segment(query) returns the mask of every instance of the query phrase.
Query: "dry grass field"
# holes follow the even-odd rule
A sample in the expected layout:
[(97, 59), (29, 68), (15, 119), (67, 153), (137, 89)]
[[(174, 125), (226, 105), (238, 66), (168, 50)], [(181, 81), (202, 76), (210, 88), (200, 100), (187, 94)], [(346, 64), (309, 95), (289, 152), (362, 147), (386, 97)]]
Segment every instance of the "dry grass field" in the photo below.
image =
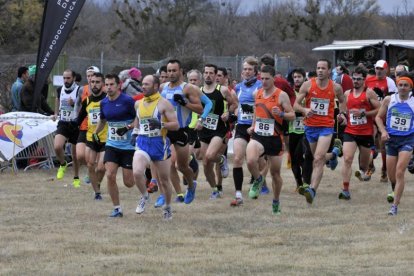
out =
[(238, 208), (228, 206), (233, 196), (233, 183), (231, 175), (224, 181), (224, 197), (214, 201), (208, 199), (210, 191), (204, 177), (200, 178), (196, 199), (191, 205), (173, 203), (174, 216), (172, 221), (166, 222), (161, 219), (161, 210), (152, 207), (157, 194), (152, 196), (151, 206), (141, 215), (134, 214), (139, 190), (125, 188), (119, 181), (121, 201), (124, 211), (124, 218), (107, 218), (113, 206), (104, 187), (103, 202), (95, 202), (92, 198), (91, 186), (83, 185), (78, 189), (63, 185), (70, 182), (70, 170), (63, 181), (53, 181), (55, 171), (34, 171), (27, 173), (0, 173), (0, 274), (7, 275), (115, 275), (164, 275), (169, 274), (192, 275), (218, 274), (237, 275), (255, 274), (278, 275), (414, 275), (414, 176), (407, 172), (408, 182), (397, 217), (387, 217), (389, 206), (385, 199), (389, 186), (379, 182), (379, 173), (375, 174), (370, 182), (362, 183), (353, 178), (351, 184), (352, 200), (346, 202), (336, 199), (341, 186), (340, 163), (336, 172), (326, 169), (317, 197), (312, 206), (308, 206), (303, 197), (293, 192), (294, 188), (292, 172), (283, 168), (284, 187), (281, 198), (282, 214), (278, 216), (271, 215), (271, 195), (262, 196), (257, 200), (247, 199), (248, 173), (245, 169), (245, 205)]

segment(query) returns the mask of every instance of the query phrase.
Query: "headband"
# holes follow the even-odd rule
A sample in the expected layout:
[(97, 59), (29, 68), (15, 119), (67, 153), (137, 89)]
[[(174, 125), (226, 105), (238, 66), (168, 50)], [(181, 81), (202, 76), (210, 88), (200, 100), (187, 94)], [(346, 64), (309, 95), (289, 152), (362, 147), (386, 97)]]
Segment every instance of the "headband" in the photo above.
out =
[(397, 84), (401, 81), (405, 81), (409, 83), (412, 88), (414, 86), (413, 81), (411, 78), (407, 77), (400, 77), (398, 78), (397, 79)]

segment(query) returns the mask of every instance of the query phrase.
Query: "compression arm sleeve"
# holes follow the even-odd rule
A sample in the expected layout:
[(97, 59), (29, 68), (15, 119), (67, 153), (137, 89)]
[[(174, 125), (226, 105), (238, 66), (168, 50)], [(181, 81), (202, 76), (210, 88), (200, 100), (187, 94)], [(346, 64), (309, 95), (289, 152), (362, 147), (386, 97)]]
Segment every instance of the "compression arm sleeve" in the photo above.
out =
[(211, 110), (213, 106), (212, 102), (207, 96), (203, 94), (200, 98), (201, 101), (204, 106), (203, 113), (201, 114), (201, 118), (204, 119), (206, 118), (208, 114)]

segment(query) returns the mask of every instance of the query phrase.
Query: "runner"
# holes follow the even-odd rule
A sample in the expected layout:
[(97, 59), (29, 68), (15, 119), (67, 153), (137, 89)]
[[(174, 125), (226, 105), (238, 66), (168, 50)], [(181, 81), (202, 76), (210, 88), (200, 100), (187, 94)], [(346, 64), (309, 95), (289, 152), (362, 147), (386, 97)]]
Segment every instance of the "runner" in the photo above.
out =
[[(200, 114), (204, 111), (200, 100), (200, 92), (199, 88), (193, 85), (185, 83), (183, 80), (183, 70), (181, 67), (181, 61), (173, 59), (167, 62), (167, 73), (170, 81), (163, 84), (160, 88), (162, 96), (168, 100), (174, 107), (176, 111), (180, 129), (176, 131), (169, 131), (167, 134), (173, 146), (172, 151), (171, 180), (174, 187), (177, 193), (176, 201), (190, 204), (194, 198), (196, 186), (193, 184), (194, 174), (189, 165), (189, 158), (190, 154), (188, 140), (188, 126), (191, 120), (191, 111)], [(181, 192), (180, 179), (177, 171), (175, 161), (177, 164), (178, 170), (182, 173), (188, 184), (187, 197)]]
[[(311, 181), (313, 156), (308, 142), (305, 138), (304, 131), (304, 118), (300, 112), (295, 112), (296, 117), (294, 121), (289, 122), (289, 153), (292, 158), (291, 161), (291, 167), (296, 183), (296, 192), (303, 191), (308, 188)], [(301, 68), (296, 68), (291, 73), (295, 93), (298, 94), (301, 86), (305, 82), (306, 72)], [(304, 100), (301, 104), (304, 105)]]
[(246, 131), (253, 123), (254, 101), (257, 90), (262, 87), (262, 81), (257, 79), (258, 69), (258, 62), (256, 58), (252, 57), (246, 57), (243, 62), (242, 74), (244, 79), (241, 83), (237, 84), (235, 88), (239, 103), (237, 111), (237, 123), (235, 129), (235, 138), (233, 144), (233, 178), (235, 189), (235, 198), (231, 201), (230, 206), (239, 206), (243, 204), (242, 188), (244, 176), (243, 173), (243, 164), (246, 154), (246, 149), (247, 145), (250, 140), (250, 134)]
[[(150, 75), (143, 78), (142, 84), (144, 99), (136, 102), (135, 106), (137, 114), (136, 126), (139, 130), (139, 134), (136, 141), (136, 149), (133, 161), (133, 168), (134, 178), (137, 185), (141, 190), (145, 190), (145, 184), (146, 180), (145, 171), (151, 162), (155, 166), (158, 173), (158, 182), (162, 189), (165, 200), (165, 205), (163, 214), (166, 221), (172, 219), (171, 202), (172, 191), (169, 177), (170, 177), (171, 160), (170, 141), (167, 137), (167, 130), (178, 130), (179, 126), (177, 118), (172, 105), (166, 99), (162, 98), (158, 91), (160, 84), (160, 78)], [(145, 210), (145, 206), (147, 202), (147, 198), (143, 196), (137, 209), (137, 213), (142, 214)], [(196, 190), (190, 190), (191, 193)]]
[(58, 114), (59, 120), (57, 127), (56, 135), (54, 139), (54, 147), (56, 154), (56, 156), (60, 164), (57, 174), (58, 181), (64, 177), (67, 167), (67, 163), (64, 154), (65, 145), (67, 141), (71, 144), (72, 164), (73, 162), (74, 175), (73, 186), (76, 188), (80, 187), (79, 172), (79, 164), (77, 160), (76, 149), (76, 144), (79, 134), (79, 129), (77, 124), (77, 120), (81, 104), (82, 91), (83, 89), (76, 84), (74, 79), (75, 75), (73, 71), (69, 69), (64, 71), (63, 76), (64, 85), (61, 89), (57, 96), (55, 103), (55, 114)]
[(87, 119), (86, 147), (85, 152), (85, 156), (87, 163), (90, 182), (95, 193), (94, 200), (102, 200), (100, 185), (105, 173), (105, 167), (103, 161), (108, 127), (105, 125), (103, 130), (96, 135), (94, 135), (95, 131), (100, 115), (100, 102), (106, 97), (106, 93), (103, 92), (104, 76), (100, 73), (94, 73), (90, 80), (91, 90), (91, 95), (82, 101), (82, 105), (78, 119), (78, 125), (83, 124), (84, 119)]
[[(237, 106), (237, 102), (231, 95), (227, 87), (216, 84), (217, 65), (211, 64), (206, 64), (204, 67), (204, 71), (203, 75), (204, 79), (204, 84), (201, 90), (213, 103), (213, 108), (208, 114), (206, 118), (200, 117), (196, 127), (201, 143), (200, 154), (203, 158), (204, 173), (207, 181), (213, 190), (209, 199), (215, 199), (221, 197), (221, 193), (217, 187), (216, 176), (214, 170), (214, 163), (220, 163), (223, 171), (226, 157), (223, 154), (225, 148), (227, 128), (226, 124), (230, 115), (233, 113)], [(225, 113), (224, 106), (224, 101), (227, 101), (228, 105), (228, 111)]]
[(374, 144), (373, 136), (374, 130), (374, 118), (378, 111), (380, 104), (374, 91), (370, 89), (366, 89), (364, 84), (367, 73), (362, 67), (357, 67), (352, 74), (353, 86), (354, 88), (345, 92), (345, 96), (348, 113), (345, 119), (345, 114), (340, 114), (338, 120), (342, 121), (346, 119), (347, 123), (344, 133), (344, 142), (343, 149), (344, 163), (342, 167), (343, 189), (339, 195), (339, 199), (343, 199), (347, 200), (351, 199), (349, 188), (353, 161), (356, 150), (359, 149), (359, 165), (360, 169), (355, 172), (355, 176), (362, 181), (369, 181), (371, 177), (367, 174), (369, 166), (369, 162), (371, 153), (371, 148)]
[[(105, 85), (107, 97), (100, 102), (100, 118), (93, 136), (98, 136), (108, 123), (108, 131), (104, 157), (104, 161), (107, 179), (108, 191), (111, 197), (114, 208), (109, 217), (123, 217), (123, 211), (120, 204), (119, 193), (116, 178), (119, 167), (122, 167), (123, 182), (126, 187), (130, 188), (134, 186), (134, 181), (132, 169), (132, 163), (135, 147), (130, 143), (135, 144), (135, 140), (131, 136), (132, 123), (136, 114), (134, 106), (134, 101), (131, 97), (120, 91), (120, 81), (118, 76), (114, 74), (107, 74), (105, 77)], [(148, 198), (148, 193), (137, 186), (142, 194)], [(140, 205), (138, 205), (136, 212), (139, 211)]]
[[(411, 158), (413, 152), (414, 140), (414, 128), (413, 124), (414, 110), (414, 97), (412, 96), (413, 80), (407, 76), (402, 76), (397, 79), (398, 92), (385, 98), (382, 103), (375, 120), (381, 134), (381, 139), (386, 143), (387, 155), (387, 173), (392, 183), (396, 183), (394, 193), (393, 203), (389, 211), (388, 215), (397, 215), (398, 207), (401, 199), (405, 184), (405, 172)], [(386, 118), (386, 126), (384, 125), (383, 118)]]
[[(337, 157), (341, 154), (342, 146), (340, 142), (335, 144), (331, 153), (327, 153), (329, 149), (334, 131), (334, 117), (335, 95), (339, 102), (339, 108), (342, 113), (346, 108), (343, 92), (341, 86), (329, 79), (331, 72), (331, 64), (329, 60), (321, 59), (317, 62), (317, 77), (305, 82), (301, 87), (295, 101), (294, 105), (295, 111), (300, 112), (305, 118), (305, 133), (306, 137), (309, 142), (312, 153), (314, 157), (311, 182), (311, 186), (299, 192), (303, 192), (308, 203), (312, 203), (316, 195), (316, 191), (319, 185), (323, 175), (323, 169), (327, 159), (334, 161), (336, 167), (337, 161)], [(302, 106), (302, 102), (305, 98), (305, 107)]]
[(264, 177), (260, 174), (259, 163), (259, 159), (263, 156), (267, 156), (269, 163), (269, 168), (272, 179), (273, 196), (272, 209), (273, 214), (279, 214), (281, 211), (279, 198), (282, 186), (282, 180), (280, 172), (283, 155), (283, 132), (282, 128), (283, 120), (291, 121), (295, 119), (295, 114), (293, 110), (287, 93), (274, 86), (275, 69), (270, 66), (264, 66), (261, 72), (261, 76), (264, 87), (257, 91), (255, 98), (253, 124), (248, 130), (252, 137), (248, 144), (246, 149), (247, 163), (249, 170), (255, 179), (249, 191), (249, 197), (253, 199), (257, 199), (264, 181)]

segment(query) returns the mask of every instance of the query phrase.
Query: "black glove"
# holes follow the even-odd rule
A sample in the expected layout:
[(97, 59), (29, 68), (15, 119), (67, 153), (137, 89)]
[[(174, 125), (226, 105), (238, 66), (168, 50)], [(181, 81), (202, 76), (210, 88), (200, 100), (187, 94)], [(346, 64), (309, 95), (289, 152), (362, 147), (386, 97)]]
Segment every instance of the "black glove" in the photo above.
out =
[(254, 111), (253, 106), (252, 106), (248, 104), (241, 104), (242, 111), (246, 113), (253, 113)]
[(178, 103), (183, 106), (185, 106), (187, 104), (187, 100), (182, 96), (184, 95), (178, 94), (174, 94), (174, 101)]
[(98, 134), (94, 133), (92, 135), (92, 139), (95, 144), (101, 144), (100, 138), (99, 138)]
[(161, 129), (161, 123), (158, 119), (154, 118), (150, 118), (149, 120), (148, 118), (148, 122), (149, 128), (150, 130)]
[(233, 114), (230, 114), (228, 120), (229, 124), (230, 123), (236, 122), (238, 118), (237, 115)]
[(121, 127), (123, 128), (118, 128), (116, 132), (117, 135), (121, 136), (125, 135), (128, 131), (129, 129), (126, 127)]
[(131, 137), (130, 144), (135, 147), (137, 138), (138, 136), (138, 134), (132, 134)]

